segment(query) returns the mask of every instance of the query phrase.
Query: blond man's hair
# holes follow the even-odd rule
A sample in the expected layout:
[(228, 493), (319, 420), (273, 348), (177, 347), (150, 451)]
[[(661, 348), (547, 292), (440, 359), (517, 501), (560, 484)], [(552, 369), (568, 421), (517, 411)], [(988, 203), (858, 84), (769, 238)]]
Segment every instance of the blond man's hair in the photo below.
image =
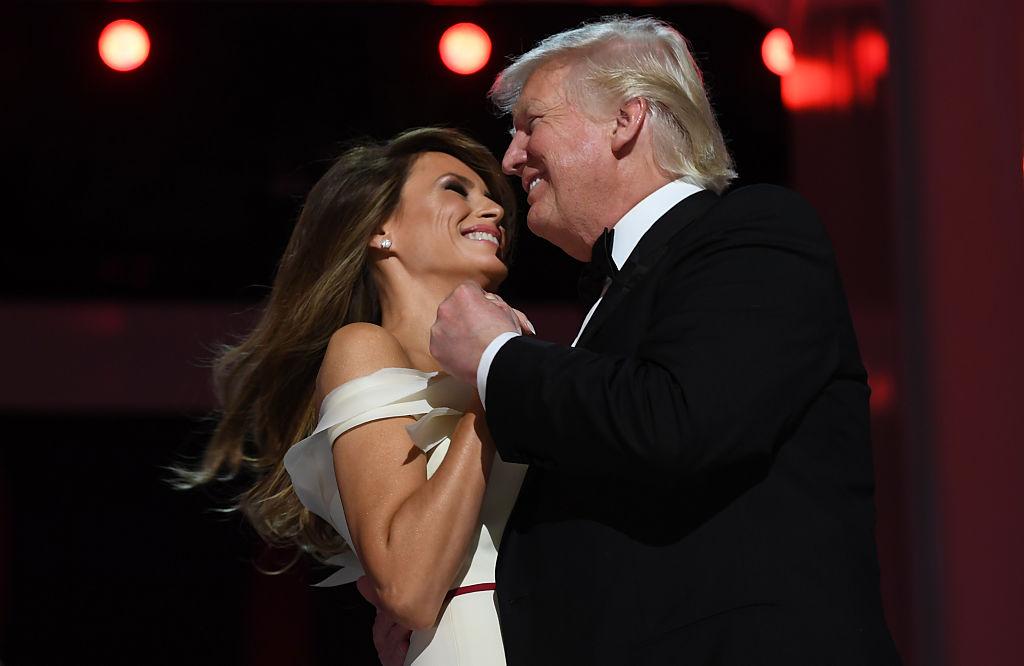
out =
[(637, 98), (646, 100), (652, 133), (655, 163), (667, 173), (720, 194), (737, 175), (704, 87), (702, 76), (682, 35), (671, 26), (657, 19), (612, 16), (548, 37), (532, 49), (517, 58), (498, 76), (488, 96), (502, 112), (510, 113), (532, 74), (546, 65), (565, 65), (571, 68), (566, 80), (568, 97), (585, 109), (622, 103)]

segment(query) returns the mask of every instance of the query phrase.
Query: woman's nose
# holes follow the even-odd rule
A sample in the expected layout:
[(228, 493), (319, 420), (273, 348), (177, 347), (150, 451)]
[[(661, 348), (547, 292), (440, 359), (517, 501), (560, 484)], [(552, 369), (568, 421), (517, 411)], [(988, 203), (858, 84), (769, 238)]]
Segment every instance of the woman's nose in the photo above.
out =
[(504, 208), (492, 200), (488, 200), (486, 205), (477, 212), (477, 215), (481, 218), (493, 221), (496, 223), (502, 219), (504, 215)]

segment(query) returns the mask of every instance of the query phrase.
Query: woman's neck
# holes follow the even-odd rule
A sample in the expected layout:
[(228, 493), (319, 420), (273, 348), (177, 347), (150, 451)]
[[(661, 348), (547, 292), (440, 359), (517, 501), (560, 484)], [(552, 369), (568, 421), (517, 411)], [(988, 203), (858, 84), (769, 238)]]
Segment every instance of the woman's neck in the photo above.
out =
[(391, 285), (379, 289), (382, 315), (381, 326), (395, 337), (407, 353), (415, 369), (428, 372), (439, 371), (440, 367), (429, 353), (430, 330), (435, 321), (438, 307), (457, 285), (442, 282), (428, 283), (421, 281), (403, 280), (401, 285)]

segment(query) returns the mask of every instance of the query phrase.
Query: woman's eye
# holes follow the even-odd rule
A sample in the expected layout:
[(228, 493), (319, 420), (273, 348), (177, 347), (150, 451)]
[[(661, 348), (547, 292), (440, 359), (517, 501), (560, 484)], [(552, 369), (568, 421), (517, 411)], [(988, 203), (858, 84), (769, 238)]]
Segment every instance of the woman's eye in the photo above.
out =
[(468, 192), (462, 184), (457, 181), (450, 181), (445, 185), (445, 189), (454, 191), (464, 197), (468, 196)]

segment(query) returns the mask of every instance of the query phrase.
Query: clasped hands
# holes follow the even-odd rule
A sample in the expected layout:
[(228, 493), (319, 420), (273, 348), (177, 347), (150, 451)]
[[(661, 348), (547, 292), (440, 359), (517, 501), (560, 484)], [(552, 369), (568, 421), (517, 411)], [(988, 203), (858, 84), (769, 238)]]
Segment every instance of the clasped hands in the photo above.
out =
[(501, 297), (485, 291), (476, 283), (468, 281), (459, 285), (439, 306), (436, 319), (431, 329), (429, 350), (444, 372), (462, 381), (475, 386), (478, 365), (485, 349), (496, 337), (506, 332), (532, 335), (536, 333), (534, 327), (522, 312), (509, 306)]

